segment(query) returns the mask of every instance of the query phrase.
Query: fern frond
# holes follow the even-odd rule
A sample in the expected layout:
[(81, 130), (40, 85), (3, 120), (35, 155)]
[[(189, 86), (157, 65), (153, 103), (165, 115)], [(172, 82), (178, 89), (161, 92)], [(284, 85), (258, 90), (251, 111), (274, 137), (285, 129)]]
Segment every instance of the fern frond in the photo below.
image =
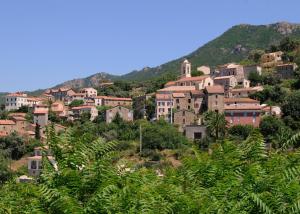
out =
[(267, 214), (272, 214), (273, 212), (261, 198), (260, 200), (260, 198), (257, 194), (253, 193), (252, 192), (250, 196), (252, 199), (256, 204), (258, 208), (262, 211)]

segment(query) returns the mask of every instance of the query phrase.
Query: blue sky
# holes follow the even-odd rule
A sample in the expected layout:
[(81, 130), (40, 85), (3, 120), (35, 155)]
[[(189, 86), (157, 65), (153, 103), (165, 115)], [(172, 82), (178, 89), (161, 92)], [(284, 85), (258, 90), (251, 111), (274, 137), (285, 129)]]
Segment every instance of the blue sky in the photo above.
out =
[(31, 90), (50, 87), (67, 80), (88, 76), (98, 72), (108, 72), (114, 74), (122, 74), (148, 66), (156, 66), (189, 53), (221, 34), (233, 25), (244, 23), (255, 24), (267, 24), (282, 21), (300, 23), (299, 9), (300, 5), (300, 0), (160, 0), (25, 0), (0, 0), (0, 91)]

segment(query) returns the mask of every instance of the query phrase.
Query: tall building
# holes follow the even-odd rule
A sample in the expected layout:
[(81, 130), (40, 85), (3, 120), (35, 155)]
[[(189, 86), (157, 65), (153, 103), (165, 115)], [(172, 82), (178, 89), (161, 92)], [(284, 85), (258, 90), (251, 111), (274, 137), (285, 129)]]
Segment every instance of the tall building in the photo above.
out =
[(181, 77), (183, 78), (187, 77), (191, 77), (191, 63), (186, 59), (182, 62), (181, 67)]

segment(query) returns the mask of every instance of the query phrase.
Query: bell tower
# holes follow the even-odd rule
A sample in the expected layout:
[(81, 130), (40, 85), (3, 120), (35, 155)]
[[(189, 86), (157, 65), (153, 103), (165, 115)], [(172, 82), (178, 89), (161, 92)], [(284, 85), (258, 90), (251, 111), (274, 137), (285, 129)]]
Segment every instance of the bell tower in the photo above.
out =
[(181, 78), (191, 77), (191, 63), (186, 59), (182, 62), (181, 67)]

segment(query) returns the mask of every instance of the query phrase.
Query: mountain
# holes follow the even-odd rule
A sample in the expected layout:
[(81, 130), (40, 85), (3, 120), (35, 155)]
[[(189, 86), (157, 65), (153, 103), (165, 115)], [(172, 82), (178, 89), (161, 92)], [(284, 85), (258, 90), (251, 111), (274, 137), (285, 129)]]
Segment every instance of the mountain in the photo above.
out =
[(80, 78), (71, 80), (55, 86), (55, 87), (52, 88), (65, 87), (77, 88), (90, 87), (96, 87), (100, 86), (100, 83), (110, 80), (112, 81), (120, 78), (120, 76), (112, 75), (107, 73), (101, 72), (103, 73), (98, 73), (85, 78)]
[(91, 87), (97, 87), (102, 81), (109, 80), (123, 80), (140, 81), (149, 80), (149, 79), (171, 73), (179, 73), (180, 62), (185, 58), (189, 59), (193, 65), (193, 69), (201, 65), (208, 65), (214, 67), (214, 66), (230, 62), (238, 62), (246, 58), (252, 50), (264, 50), (268, 48), (272, 45), (278, 45), (281, 40), (286, 37), (296, 38), (300, 38), (300, 24), (293, 24), (285, 22), (280, 22), (275, 24), (263, 25), (255, 25), (243, 24), (234, 26), (215, 39), (209, 42), (195, 51), (187, 55), (159, 66), (151, 68), (147, 67), (141, 70), (131, 72), (121, 76), (111, 75), (107, 73), (100, 73), (84, 78), (71, 80), (55, 86), (55, 88), (60, 87), (70, 87), (74, 88)]
[(239, 62), (248, 56), (251, 50), (259, 49), (264, 50), (268, 48), (272, 45), (277, 45), (284, 37), (299, 38), (300, 40), (300, 24), (293, 24), (285, 22), (278, 23), (267, 25), (253, 25), (243, 24), (232, 27), (220, 36), (206, 44), (190, 54), (156, 67), (143, 69), (139, 71), (134, 71), (122, 76), (122, 79), (131, 80), (144, 80), (171, 72), (179, 72), (180, 63), (185, 58), (189, 59), (193, 66), (193, 68), (204, 65), (214, 66), (231, 62)]

